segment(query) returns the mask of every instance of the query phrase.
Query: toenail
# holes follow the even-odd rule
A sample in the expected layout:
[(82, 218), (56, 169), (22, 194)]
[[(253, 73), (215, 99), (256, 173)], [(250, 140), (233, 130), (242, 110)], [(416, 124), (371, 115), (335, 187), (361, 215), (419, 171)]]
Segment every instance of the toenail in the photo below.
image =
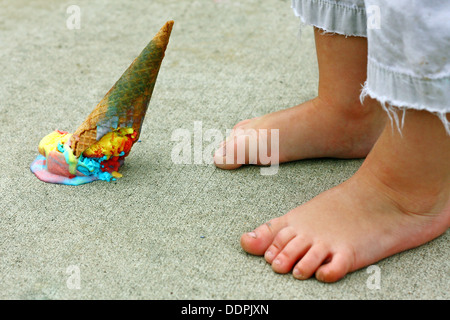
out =
[(274, 254), (270, 251), (266, 251), (265, 256), (267, 259), (270, 259), (274, 257)]
[(224, 146), (220, 148), (215, 152), (214, 156), (217, 157), (222, 157), (226, 155), (226, 145), (224, 145)]
[(277, 265), (281, 265), (281, 261), (279, 259), (275, 259), (273, 262), (273, 264)]
[(300, 271), (301, 270), (299, 270), (296, 268), (294, 268), (293, 272), (293, 276), (296, 278), (303, 279), (304, 277)]
[(250, 232), (248, 233), (247, 234), (247, 235), (253, 238), (257, 238), (257, 236), (255, 232)]

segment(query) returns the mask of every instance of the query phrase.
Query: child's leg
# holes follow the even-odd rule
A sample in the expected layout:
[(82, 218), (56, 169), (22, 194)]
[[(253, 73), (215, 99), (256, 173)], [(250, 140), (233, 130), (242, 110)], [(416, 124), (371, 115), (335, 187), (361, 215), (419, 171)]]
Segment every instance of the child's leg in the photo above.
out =
[[(336, 34), (325, 34), (320, 30), (315, 28), (315, 38), (319, 69), (319, 84), (318, 97), (297, 106), (260, 117), (238, 123), (234, 128), (248, 129), (279, 129), (279, 162), (285, 162), (308, 158), (325, 157), (350, 158), (365, 157), (372, 147), (384, 126), (386, 115), (373, 99), (367, 98), (362, 106), (359, 98), (362, 86), (366, 80), (367, 58), (367, 39), (363, 37), (347, 37)], [(229, 142), (218, 150), (215, 157), (215, 162), (218, 167), (225, 169), (234, 169), (243, 165), (237, 161), (237, 149), (239, 143), (245, 143), (246, 139), (238, 139), (235, 135)], [(226, 163), (226, 148), (235, 148), (233, 162)]]
[[(418, 246), (440, 235), (450, 227), (450, 138), (447, 134), (449, 123), (449, 99), (448, 82), (450, 78), (450, 62), (439, 57), (450, 52), (450, 32), (440, 27), (450, 12), (450, 5), (446, 2), (408, 6), (400, 2), (378, 2), (372, 4), (382, 6), (384, 14), (382, 28), (369, 32), (369, 56), (368, 79), (365, 92), (381, 101), (392, 110), (396, 110), (394, 101), (401, 101), (405, 114), (401, 133), (388, 124), (363, 164), (354, 176), (342, 184), (323, 193), (279, 218), (273, 220), (242, 236), (241, 245), (249, 253), (263, 255), (276, 272), (285, 273), (291, 270), (296, 278), (305, 279), (315, 274), (321, 281), (336, 281), (349, 272), (376, 262), (381, 259), (406, 249)], [(401, 16), (392, 6), (402, 5), (409, 13)], [(391, 21), (410, 28), (397, 29), (390, 26)], [(384, 42), (409, 48), (383, 46)], [(424, 39), (432, 41), (426, 45), (422, 43)]]
[(252, 232), (242, 235), (241, 245), (247, 252), (257, 255), (263, 255), (276, 272), (286, 273), (292, 270), (295, 277), (305, 279), (315, 274), (319, 280), (328, 282), (340, 279), (347, 273), (371, 264), (393, 254), (422, 244), (442, 234), (450, 225), (450, 141), (438, 117), (424, 111), (408, 111), (402, 137), (388, 125), (358, 172), (350, 179), (344, 183), (323, 193), (310, 201), (281, 217), (262, 225)]

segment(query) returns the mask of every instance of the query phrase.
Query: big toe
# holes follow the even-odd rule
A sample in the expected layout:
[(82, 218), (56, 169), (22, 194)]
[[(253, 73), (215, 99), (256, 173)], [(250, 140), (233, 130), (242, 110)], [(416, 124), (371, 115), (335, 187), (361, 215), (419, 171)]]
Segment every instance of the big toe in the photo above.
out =
[(228, 139), (221, 144), (217, 150), (214, 155), (214, 163), (217, 167), (222, 169), (231, 170), (236, 169), (240, 167), (244, 164), (257, 164), (257, 157), (255, 154), (254, 149), (250, 150), (250, 141), (256, 141), (254, 134), (252, 135), (247, 134), (241, 130), (240, 131), (234, 132), (232, 134)]
[[(241, 167), (244, 163), (239, 163), (236, 158), (234, 150), (236, 149), (235, 143), (233, 138), (228, 138), (227, 141), (222, 142), (222, 143), (216, 151), (213, 157), (214, 163), (218, 168), (228, 170), (232, 170)], [(231, 155), (230, 153), (231, 150)]]
[(246, 233), (241, 236), (241, 245), (244, 250), (249, 253), (255, 255), (263, 255), (267, 249), (272, 243), (274, 239), (278, 232), (286, 226), (284, 217), (279, 217), (268, 222), (260, 226), (253, 231)]
[(246, 119), (239, 122), (233, 127), (233, 130), (236, 130), (237, 129), (245, 126), (255, 119), (258, 119), (256, 118), (252, 118), (250, 119)]

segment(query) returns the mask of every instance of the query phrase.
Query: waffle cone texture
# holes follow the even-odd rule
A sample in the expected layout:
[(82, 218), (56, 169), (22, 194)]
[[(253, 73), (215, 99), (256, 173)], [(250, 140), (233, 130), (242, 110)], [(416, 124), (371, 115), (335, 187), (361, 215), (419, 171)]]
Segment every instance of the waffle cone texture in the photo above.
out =
[(104, 135), (114, 129), (125, 127), (132, 127), (139, 137), (142, 124), (147, 110), (169, 39), (174, 21), (168, 21), (133, 62), (85, 120), (77, 129), (74, 133), (71, 139), (71, 147), (77, 157), (78, 157), (89, 147), (96, 142)]

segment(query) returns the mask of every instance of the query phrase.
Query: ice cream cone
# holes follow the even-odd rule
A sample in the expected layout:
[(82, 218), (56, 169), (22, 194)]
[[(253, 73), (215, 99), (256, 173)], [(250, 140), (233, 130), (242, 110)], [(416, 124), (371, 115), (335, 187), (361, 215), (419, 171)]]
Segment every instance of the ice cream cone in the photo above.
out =
[(169, 39), (174, 21), (168, 21), (161, 29), (141, 53), (128, 68), (86, 119), (78, 128), (73, 135), (71, 139), (71, 147), (77, 157), (78, 157), (89, 147), (113, 129), (124, 127), (132, 127), (136, 132), (139, 137), (141, 128), (148, 106)]

